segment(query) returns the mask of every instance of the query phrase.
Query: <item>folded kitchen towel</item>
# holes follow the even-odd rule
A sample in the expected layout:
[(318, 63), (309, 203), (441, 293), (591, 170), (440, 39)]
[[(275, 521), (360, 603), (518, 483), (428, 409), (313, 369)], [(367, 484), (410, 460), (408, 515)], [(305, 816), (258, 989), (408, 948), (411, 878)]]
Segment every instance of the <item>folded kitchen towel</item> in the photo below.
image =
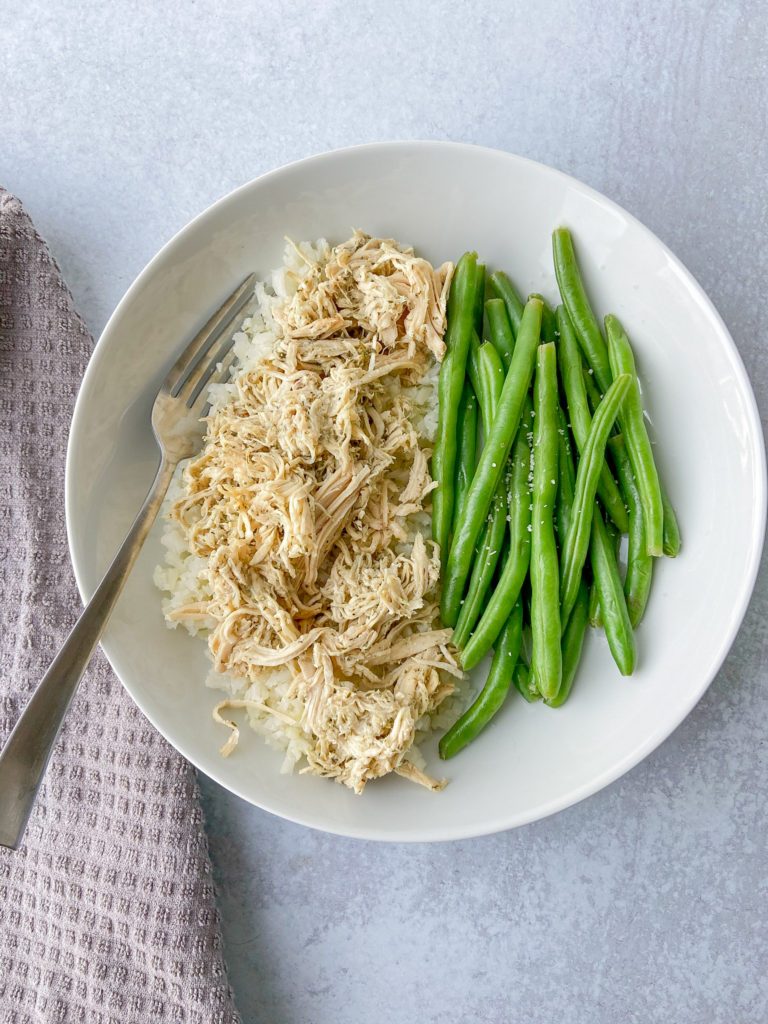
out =
[[(225, 1024), (238, 1022), (224, 966), (210, 864), (194, 771), (144, 719), (98, 652), (85, 676), (62, 731), (20, 850), (0, 849), (0, 1024), (132, 1024), (138, 1022)], [(93, 343), (52, 257), (16, 198), (0, 188), (0, 744), (4, 742), (31, 693), (77, 617), (80, 606), (67, 556), (63, 495), (65, 445), (73, 404)]]

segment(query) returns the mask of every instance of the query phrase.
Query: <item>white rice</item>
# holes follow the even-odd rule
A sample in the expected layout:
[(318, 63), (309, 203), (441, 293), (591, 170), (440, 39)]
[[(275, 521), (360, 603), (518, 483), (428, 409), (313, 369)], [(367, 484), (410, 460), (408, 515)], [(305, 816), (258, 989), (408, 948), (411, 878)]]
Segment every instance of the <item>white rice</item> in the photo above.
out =
[[(247, 371), (274, 346), (281, 331), (273, 316), (273, 309), (295, 293), (297, 279), (306, 276), (308, 266), (301, 254), (315, 262), (329, 250), (326, 240), (315, 242), (288, 243), (285, 248), (283, 265), (271, 272), (267, 281), (258, 283), (255, 289), (256, 311), (244, 320), (234, 344), (235, 361), (229, 382), (210, 385), (209, 394), (212, 409), (220, 408), (237, 397), (234, 378)], [(281, 716), (264, 711), (254, 704), (246, 709), (248, 723), (270, 746), (285, 752), (281, 772), (292, 772), (313, 745), (312, 736), (299, 725), (303, 709), (302, 702), (288, 697), (292, 677), (286, 666), (265, 670), (256, 683), (210, 669), (205, 681), (208, 687), (223, 692), (223, 699), (249, 700), (268, 707)], [(163, 508), (165, 523), (161, 541), (165, 549), (164, 562), (154, 570), (154, 584), (166, 594), (161, 605), (168, 627), (174, 629), (181, 625), (191, 634), (204, 638), (215, 623), (211, 621), (174, 621), (167, 618), (178, 607), (209, 600), (212, 595), (208, 581), (206, 560), (189, 552), (181, 525), (169, 517), (170, 508), (184, 495), (180, 464), (170, 486)], [(434, 362), (417, 386), (403, 388), (412, 404), (414, 427), (427, 442), (433, 443), (437, 428), (438, 405), (437, 390), (439, 366)], [(447, 727), (453, 722), (466, 702), (466, 683), (459, 683), (454, 695), (448, 698), (432, 716), (425, 716), (418, 724), (417, 739), (423, 740), (432, 729)], [(411, 533), (403, 548), (410, 550), (417, 532), (429, 537), (431, 529), (430, 517), (424, 513), (411, 517)], [(422, 769), (426, 764), (417, 744), (408, 751), (407, 759)], [(294, 720), (295, 725), (288, 724), (284, 716)]]

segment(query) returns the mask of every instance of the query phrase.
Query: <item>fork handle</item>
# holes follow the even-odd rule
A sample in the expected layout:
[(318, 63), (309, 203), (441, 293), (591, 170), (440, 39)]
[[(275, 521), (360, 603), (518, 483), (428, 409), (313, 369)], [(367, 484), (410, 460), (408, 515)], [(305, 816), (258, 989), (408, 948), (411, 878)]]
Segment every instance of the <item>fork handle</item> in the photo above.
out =
[(122, 545), (93, 595), (20, 716), (0, 755), (0, 846), (16, 849), (20, 841), (60, 728), (81, 677), (101, 637), (116, 602), (144, 541), (158, 513), (177, 463), (163, 458), (148, 494)]

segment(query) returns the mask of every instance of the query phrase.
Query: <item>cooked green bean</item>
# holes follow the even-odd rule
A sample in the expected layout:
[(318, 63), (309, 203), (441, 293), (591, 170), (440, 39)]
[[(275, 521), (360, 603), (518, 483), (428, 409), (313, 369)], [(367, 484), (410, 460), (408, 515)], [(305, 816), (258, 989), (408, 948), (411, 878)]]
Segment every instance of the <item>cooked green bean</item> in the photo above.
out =
[(533, 298), (526, 304), (509, 371), (504, 382), (498, 410), (479, 460), (478, 465), (456, 528), (444, 572), (441, 612), (444, 623), (455, 622), (476, 546), (494, 494), (502, 477), (509, 453), (517, 433), (525, 397), (530, 387), (541, 322), (541, 302)]
[[(562, 554), (570, 524), (572, 513), (575, 490), (576, 471), (575, 471), (568, 427), (563, 409), (559, 407), (558, 412), (559, 434), (558, 444), (559, 450), (559, 465), (557, 508), (557, 532), (559, 547)], [(591, 621), (593, 604), (598, 607), (596, 591), (593, 598), (590, 590), (590, 623)], [(565, 642), (562, 649), (565, 650)]]
[(663, 529), (663, 551), (666, 556), (672, 557), (676, 557), (680, 550), (681, 542), (679, 527), (676, 515), (669, 499), (662, 484), (661, 491), (664, 518)]
[[(567, 401), (570, 422), (577, 448), (581, 452), (586, 442), (592, 418), (587, 399), (582, 358), (567, 310), (561, 304), (556, 313), (560, 338), (558, 348), (560, 373)], [(615, 524), (623, 533), (628, 531), (629, 523), (622, 496), (606, 462), (601, 469), (597, 493)]]
[(462, 506), (475, 471), (477, 448), (478, 412), (478, 402), (471, 384), (467, 379), (463, 390), (457, 420), (457, 454), (454, 522)]
[(491, 648), (518, 598), (529, 568), (531, 543), (530, 442), (533, 421), (531, 400), (526, 396), (521, 422), (512, 453), (507, 497), (509, 524), (509, 547), (500, 579), (494, 588), (487, 605), (461, 655), (462, 666), (467, 670), (473, 668)]
[(617, 435), (609, 439), (608, 443), (620, 482), (628, 501), (630, 526), (628, 540), (627, 571), (624, 583), (624, 591), (631, 624), (633, 628), (637, 627), (643, 616), (649, 595), (651, 585), (654, 559), (647, 552), (642, 504), (623, 436)]
[[(478, 399), (484, 436), (488, 436), (497, 408), (503, 385), (503, 369), (498, 354), (489, 341), (481, 344), (472, 343), (467, 364), (467, 371), (474, 391)], [(477, 341), (476, 334), (473, 341)]]
[(490, 286), (495, 295), (504, 301), (511, 326), (516, 338), (519, 332), (524, 308), (524, 304), (508, 277), (501, 271), (496, 271), (490, 275)]
[(599, 595), (597, 587), (594, 581), (593, 581), (589, 591), (589, 608), (588, 615), (589, 625), (593, 628), (601, 628), (603, 624), (602, 615), (600, 607)]
[(635, 665), (635, 648), (634, 637), (621, 580), (616, 563), (614, 542), (604, 522), (600, 509), (596, 505), (592, 519), (590, 555), (594, 578), (598, 593), (603, 626), (613, 658), (623, 675), (631, 675)]
[[(665, 556), (674, 557), (679, 553), (681, 541), (676, 515), (663, 486), (660, 480), (662, 504), (664, 517), (663, 534), (663, 551)], [(594, 381), (594, 376), (585, 370), (584, 381), (587, 392), (590, 407), (593, 411), (600, 402), (600, 393)], [(624, 494), (624, 499), (627, 504), (629, 499)]]
[(496, 567), (500, 560), (506, 531), (507, 503), (501, 485), (492, 502), (487, 523), (483, 531), (467, 588), (454, 629), (452, 641), (455, 646), (461, 649), (466, 643), (480, 615), (490, 589)]
[[(599, 596), (599, 589), (595, 580), (593, 579), (589, 595), (589, 625), (594, 628), (600, 628), (604, 625)], [(619, 554), (622, 533), (610, 521), (606, 526), (613, 542), (613, 552), (616, 571), (619, 572)], [(602, 561), (598, 566), (598, 572), (604, 572), (609, 571)], [(609, 570), (613, 572), (613, 567)]]
[(609, 314), (605, 319), (605, 323), (611, 369), (614, 375), (625, 374), (630, 376), (631, 383), (618, 418), (632, 465), (633, 473), (641, 499), (647, 550), (650, 555), (661, 556), (663, 552), (663, 525), (664, 515), (659, 481), (651, 446), (646, 430), (640, 393), (631, 346), (622, 326), (616, 317)]
[[(460, 648), (464, 645), (480, 613), (492, 581), (495, 569), (500, 559), (507, 521), (507, 503), (505, 482), (502, 478), (497, 487), (481, 537), (466, 593), (461, 602), (460, 609), (455, 622), (446, 621), (445, 625), (454, 625), (453, 643)], [(490, 343), (483, 343), (478, 349), (473, 349), (470, 355), (470, 371), (478, 383), (484, 430), (487, 437), (496, 414), (503, 385), (504, 370), (499, 355)]]
[(584, 383), (587, 395), (589, 407), (593, 416), (602, 398), (602, 394), (595, 381), (594, 374), (591, 368), (584, 366)]
[(610, 386), (594, 415), (587, 440), (578, 466), (572, 516), (561, 559), (562, 572), (560, 593), (562, 622), (567, 622), (575, 601), (589, 545), (597, 483), (605, 455), (605, 448), (609, 433), (631, 383), (632, 377), (622, 373)]
[(453, 757), (479, 734), (501, 707), (511, 684), (521, 645), (522, 625), (522, 607), (518, 601), (507, 621), (497, 643), (488, 677), (482, 690), (472, 705), (444, 735), (439, 742), (438, 749), (441, 759)]
[(558, 424), (558, 486), (556, 507), (557, 511), (556, 522), (558, 543), (561, 550), (564, 544), (570, 522), (575, 484), (575, 472), (569, 430), (565, 414), (562, 407), (558, 406), (557, 412)]
[(583, 361), (570, 318), (563, 304), (557, 307), (556, 314), (560, 338), (558, 348), (560, 374), (567, 403), (569, 421), (577, 447), (583, 446), (591, 424), (591, 415), (587, 399)]
[(486, 300), (485, 309), (489, 338), (494, 345), (502, 360), (505, 370), (508, 370), (511, 363), (515, 340), (515, 336), (509, 319), (504, 301), (498, 297)]
[(513, 674), (512, 682), (516, 689), (526, 702), (531, 703), (541, 700), (541, 696), (533, 685), (530, 669), (520, 657), (516, 664)]
[(560, 688), (562, 676), (561, 626), (559, 602), (559, 562), (553, 520), (557, 489), (558, 459), (558, 395), (556, 349), (552, 342), (539, 346), (534, 387), (534, 456), (532, 534), (530, 572), (531, 596), (532, 659), (531, 667), (536, 688), (545, 699), (555, 697)]
[(475, 286), (474, 325), (477, 333), (482, 337), (483, 314), (485, 295), (485, 264), (481, 263), (477, 263), (475, 271), (476, 277)]
[[(589, 592), (584, 581), (581, 582), (573, 610), (563, 632), (562, 643), (562, 681), (556, 696), (545, 702), (552, 706), (560, 706), (569, 697), (578, 666), (587, 616), (582, 605), (589, 606)], [(559, 465), (557, 508), (557, 531), (561, 552), (570, 526), (575, 489), (575, 471), (568, 427), (563, 409), (558, 407), (558, 443)]]
[[(504, 482), (500, 480), (477, 550), (483, 557), (475, 560), (470, 588), (466, 598), (462, 600), (462, 611), (466, 613), (458, 636), (466, 638), (467, 630), (466, 623), (471, 613), (470, 629), (478, 613), (488, 585), (485, 580), (474, 574), (478, 560), (486, 567), (485, 572), (492, 574), (498, 559), (498, 545), (496, 539), (503, 536), (503, 527), (499, 528), (498, 521), (506, 519), (507, 509)], [(484, 437), (488, 436), (497, 408), (503, 386), (504, 371), (498, 354), (490, 343), (479, 344), (477, 337), (474, 333), (467, 366), (471, 382), (477, 395), (482, 418)], [(458, 621), (445, 624), (459, 626)]]
[(482, 331), (479, 335), (482, 342), (492, 342), (488, 320), (487, 313), (484, 307), (482, 322)]
[(610, 385), (612, 376), (607, 348), (598, 323), (591, 308), (576, 260), (571, 235), (567, 228), (561, 227), (553, 231), (553, 252), (555, 272), (562, 299), (567, 310), (588, 364), (594, 371), (600, 389), (605, 393)]
[(432, 536), (439, 546), (443, 563), (447, 560), (447, 550), (454, 510), (456, 469), (456, 430), (458, 410), (465, 377), (467, 356), (473, 324), (477, 279), (477, 254), (465, 253), (458, 261), (451, 285), (448, 302), (446, 336), (446, 353), (440, 371), (438, 389), (438, 425), (432, 460), (432, 475), (437, 484), (432, 496)]
[(539, 293), (531, 293), (530, 297), (538, 298), (542, 303), (542, 315), (541, 338), (542, 342), (546, 343), (556, 341), (558, 328), (555, 315), (544, 297)]
[(545, 702), (552, 707), (560, 707), (570, 696), (580, 662), (584, 637), (588, 621), (588, 612), (590, 601), (590, 594), (586, 584), (582, 579), (579, 585), (576, 600), (562, 637), (562, 682), (556, 695)]

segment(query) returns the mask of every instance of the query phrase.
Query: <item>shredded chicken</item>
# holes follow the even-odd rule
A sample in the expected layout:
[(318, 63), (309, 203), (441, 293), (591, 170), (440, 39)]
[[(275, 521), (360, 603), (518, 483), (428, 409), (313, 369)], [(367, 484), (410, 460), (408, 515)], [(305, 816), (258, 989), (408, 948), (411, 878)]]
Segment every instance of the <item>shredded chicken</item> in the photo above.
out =
[[(434, 711), (453, 689), (449, 676), (461, 674), (449, 644), (451, 631), (439, 626), (437, 600), (439, 550), (413, 529), (413, 517), (424, 511), (434, 485), (429, 472), (429, 452), (414, 426), (408, 390), (442, 354), (451, 263), (437, 269), (395, 243), (358, 233), (309, 266), (293, 297), (272, 311), (282, 332), (272, 351), (236, 379), (237, 397), (210, 415), (204, 449), (184, 470), (185, 495), (171, 513), (183, 528), (190, 551), (205, 558), (212, 600), (174, 610), (173, 618), (214, 621), (208, 641), (216, 669), (252, 681), (278, 665), (290, 669), (293, 692), (304, 708), (300, 725), (314, 740), (305, 771), (334, 778), (360, 793), (368, 781), (393, 771), (434, 789), (441, 786), (405, 759), (421, 717)], [(248, 701), (224, 701), (215, 709), (218, 722), (222, 708), (248, 706)], [(238, 740), (235, 726), (233, 732), (223, 751), (228, 754)]]

